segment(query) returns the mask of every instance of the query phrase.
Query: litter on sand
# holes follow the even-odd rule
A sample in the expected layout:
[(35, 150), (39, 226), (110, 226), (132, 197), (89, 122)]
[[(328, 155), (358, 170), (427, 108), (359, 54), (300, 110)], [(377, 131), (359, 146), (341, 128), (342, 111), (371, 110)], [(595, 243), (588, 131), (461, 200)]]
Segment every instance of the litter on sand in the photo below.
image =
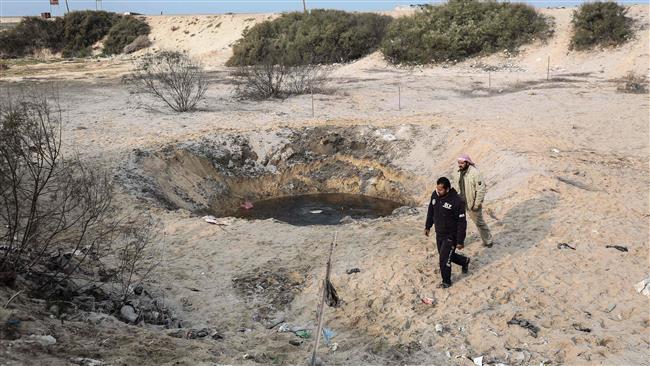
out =
[(329, 345), (331, 341), (331, 339), (337, 334), (331, 329), (326, 327), (322, 329), (323, 339), (324, 343), (327, 345)]
[(295, 335), (301, 338), (305, 339), (309, 339), (311, 336), (311, 332), (308, 330), (300, 330), (293, 333), (295, 334)]
[(482, 366), (483, 364), (483, 360), (484, 356), (480, 356), (472, 359), (474, 364), (477, 366)]
[(576, 248), (571, 246), (567, 243), (558, 243), (557, 246), (558, 249), (569, 249), (576, 250)]
[(219, 224), (219, 223), (216, 217), (210, 215), (202, 217), (202, 219), (206, 222), (212, 224)]
[(622, 252), (628, 252), (628, 248), (623, 246), (617, 245), (606, 245), (606, 248), (611, 248), (616, 249)]
[(346, 269), (346, 274), (350, 275), (351, 274), (355, 273), (359, 273), (362, 271), (358, 268), (352, 268), (347, 270)]
[(329, 307), (337, 307), (341, 305), (341, 301), (339, 297), (338, 296), (337, 292), (333, 285), (329, 279), (327, 279), (326, 284), (326, 301)]
[(642, 294), (650, 297), (650, 276), (635, 285), (635, 289), (640, 293)]
[(591, 332), (591, 328), (585, 327), (577, 323), (574, 323), (573, 325), (574, 329), (578, 330), (579, 331), (589, 333)]
[(319, 214), (323, 212), (323, 210), (311, 210), (310, 213), (313, 214)]
[(254, 206), (252, 202), (247, 200), (239, 206), (242, 207), (240, 208), (247, 210), (249, 210), (253, 208)]
[(435, 302), (436, 301), (432, 298), (424, 296), (424, 297), (421, 298), (421, 302), (424, 304), (429, 305), (433, 305)]
[(537, 338), (537, 333), (538, 333), (540, 329), (529, 321), (525, 319), (514, 316), (514, 317), (506, 323), (509, 325), (518, 325), (529, 330), (530, 335), (536, 338)]

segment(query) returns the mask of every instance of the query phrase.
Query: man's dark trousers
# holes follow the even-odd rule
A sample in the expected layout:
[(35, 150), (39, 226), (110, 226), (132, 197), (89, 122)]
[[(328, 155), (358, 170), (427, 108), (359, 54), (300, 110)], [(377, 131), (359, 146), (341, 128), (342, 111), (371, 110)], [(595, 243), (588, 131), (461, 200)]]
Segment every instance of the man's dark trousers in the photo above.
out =
[(443, 283), (451, 285), (451, 262), (462, 266), (466, 264), (469, 258), (455, 252), (456, 246), (456, 242), (453, 237), (440, 235), (436, 235), (436, 242), (439, 255), (439, 265)]

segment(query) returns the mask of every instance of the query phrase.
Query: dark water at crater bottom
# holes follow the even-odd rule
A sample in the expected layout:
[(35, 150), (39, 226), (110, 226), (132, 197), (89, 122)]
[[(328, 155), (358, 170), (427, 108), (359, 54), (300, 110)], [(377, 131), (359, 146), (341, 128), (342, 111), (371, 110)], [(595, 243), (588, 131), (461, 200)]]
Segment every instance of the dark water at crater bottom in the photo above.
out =
[(388, 200), (360, 195), (333, 193), (314, 194), (290, 196), (263, 200), (253, 202), (254, 206), (251, 210), (240, 209), (230, 216), (251, 219), (264, 219), (273, 218), (296, 226), (317, 225), (338, 225), (343, 218), (348, 216), (354, 219), (363, 218), (376, 218), (390, 215), (394, 209), (404, 205), (400, 203)]

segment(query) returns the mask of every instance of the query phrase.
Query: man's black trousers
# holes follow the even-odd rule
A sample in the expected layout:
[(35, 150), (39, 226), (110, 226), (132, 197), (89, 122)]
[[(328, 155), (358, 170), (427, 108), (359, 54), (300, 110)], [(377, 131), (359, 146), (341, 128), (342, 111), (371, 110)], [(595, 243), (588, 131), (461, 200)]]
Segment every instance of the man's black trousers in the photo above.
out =
[(467, 264), (468, 258), (455, 252), (456, 246), (455, 238), (448, 236), (440, 235), (436, 234), (436, 242), (439, 255), (439, 265), (443, 283), (451, 285), (451, 264), (452, 262), (461, 266)]

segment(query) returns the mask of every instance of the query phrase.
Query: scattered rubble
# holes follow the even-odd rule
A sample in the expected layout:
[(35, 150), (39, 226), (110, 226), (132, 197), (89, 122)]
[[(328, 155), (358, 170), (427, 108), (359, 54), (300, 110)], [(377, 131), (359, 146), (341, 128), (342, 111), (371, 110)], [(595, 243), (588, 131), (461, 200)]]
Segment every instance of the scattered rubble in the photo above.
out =
[(214, 329), (208, 328), (202, 328), (200, 329), (178, 329), (167, 334), (171, 337), (177, 338), (192, 339), (197, 339), (210, 338), (214, 340), (220, 340), (225, 338), (221, 333)]

